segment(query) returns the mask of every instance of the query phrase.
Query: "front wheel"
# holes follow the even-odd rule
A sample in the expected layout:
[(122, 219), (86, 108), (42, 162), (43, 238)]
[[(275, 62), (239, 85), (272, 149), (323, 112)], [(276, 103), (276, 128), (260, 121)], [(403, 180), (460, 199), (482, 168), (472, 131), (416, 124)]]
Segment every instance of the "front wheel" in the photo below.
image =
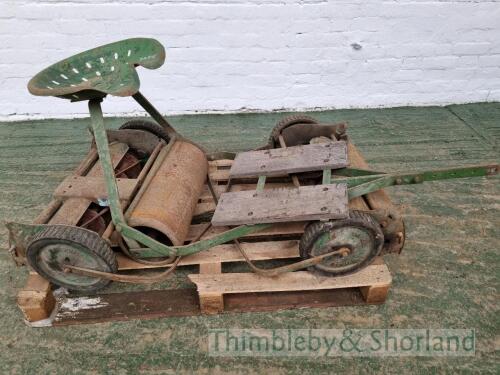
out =
[(107, 243), (96, 233), (89, 230), (77, 227), (58, 225), (50, 226), (38, 233), (28, 245), (26, 253), (27, 261), (32, 268), (43, 277), (52, 283), (70, 290), (86, 292), (99, 290), (109, 284), (109, 280), (67, 272), (65, 266), (70, 265), (104, 272), (117, 273), (117, 263), (115, 255)]
[(385, 240), (380, 226), (372, 216), (362, 211), (350, 210), (348, 218), (323, 222), (315, 222), (307, 226), (299, 244), (300, 256), (306, 259), (338, 250), (337, 254), (324, 258), (322, 262), (314, 266), (314, 270), (324, 275), (331, 276), (345, 275), (359, 270), (370, 264), (381, 251)]

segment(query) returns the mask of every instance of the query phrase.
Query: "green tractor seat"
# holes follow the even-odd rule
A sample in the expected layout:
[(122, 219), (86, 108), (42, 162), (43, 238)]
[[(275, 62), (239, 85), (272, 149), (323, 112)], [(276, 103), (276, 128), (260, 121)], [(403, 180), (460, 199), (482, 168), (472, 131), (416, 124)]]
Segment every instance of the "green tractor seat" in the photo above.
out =
[(53, 96), (78, 101), (104, 97), (108, 94), (115, 96), (131, 96), (138, 92), (140, 83), (135, 67), (139, 65), (149, 69), (159, 68), (165, 61), (165, 49), (157, 40), (148, 38), (132, 38), (91, 49), (63, 60), (48, 67), (33, 77), (28, 84), (28, 89), (31, 94), (41, 96)]

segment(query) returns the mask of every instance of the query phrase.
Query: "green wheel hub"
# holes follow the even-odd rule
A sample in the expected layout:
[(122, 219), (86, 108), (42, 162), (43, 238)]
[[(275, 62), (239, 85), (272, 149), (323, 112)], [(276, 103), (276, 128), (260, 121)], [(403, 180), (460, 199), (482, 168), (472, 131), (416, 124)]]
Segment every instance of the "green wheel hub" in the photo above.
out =
[(92, 291), (100, 289), (108, 284), (109, 280), (75, 274), (68, 271), (65, 266), (69, 265), (101, 271), (113, 273), (117, 271), (117, 265), (114, 253), (109, 247), (106, 242), (95, 233), (82, 228), (66, 226), (50, 226), (45, 230), (39, 233), (30, 243), (27, 250), (27, 258), (30, 265), (43, 277), (57, 285), (76, 291)]
[(346, 219), (327, 222), (315, 222), (308, 226), (300, 242), (299, 247), (301, 256), (305, 258), (309, 258), (335, 251), (339, 253), (326, 258), (320, 263), (314, 266), (319, 272), (330, 276), (348, 274), (357, 271), (371, 263), (376, 256), (380, 253), (383, 245), (383, 234), (379, 225), (369, 214), (359, 211), (350, 211), (350, 216)]

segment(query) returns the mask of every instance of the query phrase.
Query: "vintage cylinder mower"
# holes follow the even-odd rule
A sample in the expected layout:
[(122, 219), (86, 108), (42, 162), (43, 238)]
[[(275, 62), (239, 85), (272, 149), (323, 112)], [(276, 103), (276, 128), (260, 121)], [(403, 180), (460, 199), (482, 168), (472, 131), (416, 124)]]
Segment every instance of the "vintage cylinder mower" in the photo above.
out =
[[(149, 283), (163, 280), (174, 271), (181, 258), (226, 243), (234, 243), (253, 271), (269, 277), (301, 269), (332, 276), (355, 272), (370, 264), (387, 246), (403, 247), (404, 229), (401, 221), (394, 220), (397, 213), (377, 210), (349, 210), (348, 203), (352, 199), (392, 185), (414, 184), (442, 179), (491, 175), (498, 173), (498, 164), (396, 174), (349, 168), (347, 135), (344, 124), (321, 124), (309, 116), (289, 116), (280, 121), (272, 132), (269, 143), (261, 149), (235, 154), (226, 184), (214, 186), (208, 172), (208, 161), (214, 159), (197, 144), (181, 136), (139, 91), (138, 65), (153, 70), (163, 65), (165, 57), (164, 47), (155, 39), (133, 38), (106, 45), (81, 53), (50, 66), (31, 79), (28, 86), (31, 94), (88, 102), (93, 143), (89, 153), (72, 175), (65, 179), (55, 191), (53, 200), (32, 224), (8, 223), (10, 250), (17, 264), (26, 264), (52, 283), (76, 291), (93, 291), (105, 286), (111, 281)], [(305, 227), (299, 243), (301, 261), (270, 269), (257, 267), (241, 247), (246, 236), (284, 223), (303, 222)], [(101, 103), (107, 95), (132, 96), (156, 122), (133, 120), (126, 123), (118, 130), (105, 130)], [(145, 276), (118, 273), (116, 256), (119, 252), (138, 262), (165, 267), (165, 271)], [(217, 205), (214, 211), (195, 216), (195, 209), (205, 188), (209, 191)], [(195, 222), (203, 225), (196, 235), (188, 235), (190, 225)], [(241, 189), (230, 191), (237, 181)], [(217, 229), (208, 237), (208, 229)]]

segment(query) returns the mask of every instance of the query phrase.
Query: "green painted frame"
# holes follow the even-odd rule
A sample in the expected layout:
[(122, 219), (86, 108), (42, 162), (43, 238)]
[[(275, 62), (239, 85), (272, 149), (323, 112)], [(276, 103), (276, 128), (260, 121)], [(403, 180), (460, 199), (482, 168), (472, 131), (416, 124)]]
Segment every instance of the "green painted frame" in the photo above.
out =
[[(272, 226), (274, 223), (238, 226), (208, 239), (181, 246), (168, 246), (155, 240), (127, 224), (118, 195), (118, 189), (111, 160), (108, 142), (101, 105), (102, 98), (94, 98), (89, 100), (90, 119), (100, 163), (102, 168), (107, 192), (107, 200), (115, 228), (124, 238), (140, 244), (145, 247), (129, 249), (137, 258), (149, 258), (190, 255), (240, 238), (249, 234), (258, 232)], [(488, 176), (497, 174), (499, 170), (499, 164), (492, 164), (414, 172), (400, 173), (387, 173), (362, 169), (346, 168), (335, 170), (323, 170), (322, 184), (335, 183), (345, 183), (348, 188), (348, 200), (362, 196), (389, 186), (414, 184), (445, 179)], [(9, 231), (10, 242), (25, 248), (32, 237), (45, 228), (46, 224), (24, 224), (11, 222), (6, 224)], [(156, 109), (139, 93), (133, 97), (158, 123), (166, 129), (171, 136), (172, 141), (181, 138)], [(262, 190), (266, 181), (266, 177), (260, 176), (255, 189)], [(10, 250), (14, 250), (16, 245), (12, 245)]]
[[(274, 224), (263, 224), (245, 225), (234, 228), (208, 239), (199, 241), (183, 246), (167, 246), (155, 240), (127, 224), (120, 204), (117, 185), (111, 161), (107, 137), (100, 103), (103, 99), (90, 99), (89, 104), (91, 123), (108, 193), (108, 198), (112, 219), (117, 231), (127, 239), (131, 239), (145, 246), (145, 248), (130, 250), (135, 256), (143, 258), (190, 255), (262, 230), (268, 228)], [(422, 182), (455, 178), (487, 176), (498, 172), (498, 165), (487, 165), (485, 166), (475, 166), (407, 173), (402, 174), (378, 172), (360, 169), (346, 168), (333, 171), (325, 170), (323, 174), (322, 183), (347, 183), (349, 200), (389, 186), (422, 183)], [(177, 134), (164, 118), (142, 94), (133, 97), (160, 125), (168, 129), (174, 140)], [(262, 190), (265, 183), (265, 177), (260, 176), (256, 189)]]
[[(128, 225), (124, 217), (123, 212), (119, 198), (118, 189), (111, 160), (107, 137), (104, 125), (104, 121), (100, 103), (103, 99), (91, 99), (89, 102), (89, 109), (91, 120), (91, 124), (93, 132), (100, 163), (102, 168), (108, 195), (107, 199), (115, 228), (120, 234), (126, 238), (131, 239), (145, 246), (139, 250), (130, 250), (137, 256), (143, 258), (173, 256), (184, 256), (196, 253), (258, 231), (262, 230), (271, 226), (273, 224), (265, 224), (245, 225), (234, 228), (208, 239), (199, 241), (183, 246), (168, 246), (155, 240), (136, 229)], [(145, 108), (149, 113), (151, 108)]]

